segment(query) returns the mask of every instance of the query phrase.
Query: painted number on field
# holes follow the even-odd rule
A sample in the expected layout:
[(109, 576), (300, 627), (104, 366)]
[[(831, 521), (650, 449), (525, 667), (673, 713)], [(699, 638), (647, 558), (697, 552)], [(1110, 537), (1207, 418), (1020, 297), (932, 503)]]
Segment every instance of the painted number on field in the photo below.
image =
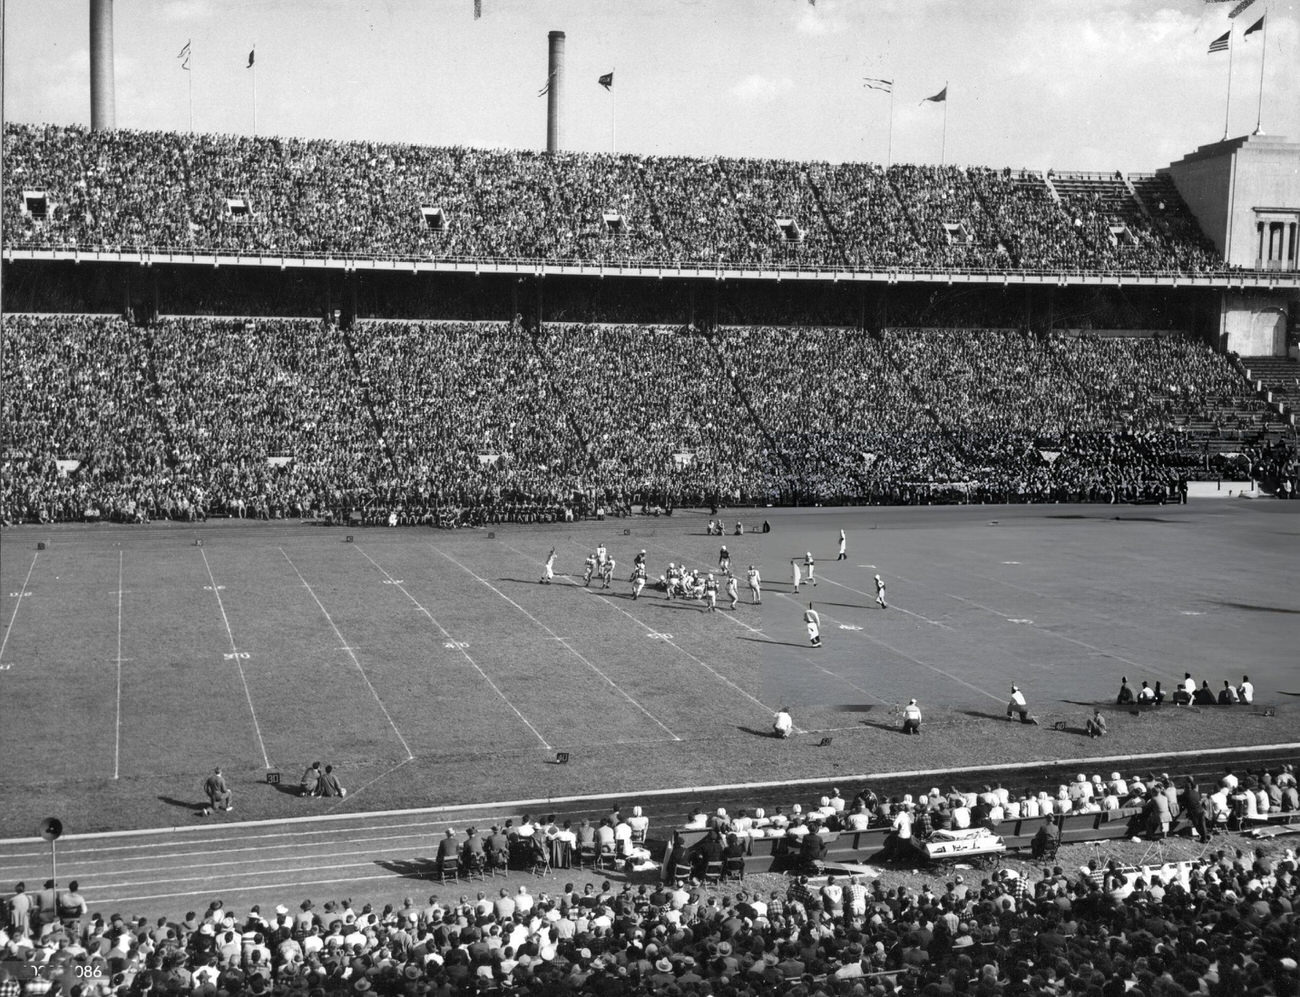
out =
[(250, 654), (247, 652), (231, 652), (223, 654), (224, 660), (246, 660), (250, 658)]
[(29, 597), (32, 593), (28, 591), (21, 592), (10, 592), (9, 595), (10, 598), (14, 598)]
[(444, 643), (443, 648), (463, 650), (469, 647), (468, 642), (454, 641), (449, 641)]
[(1188, 616), (1196, 616), (1205, 615), (1202, 611), (1181, 611), (1181, 615)]
[(1000, 562), (1005, 565), (1017, 565), (1021, 564), (1021, 562), (1014, 560)]
[(652, 632), (647, 634), (648, 639), (663, 640), (673, 640), (673, 635), (669, 633), (656, 632)]
[(848, 624), (839, 624), (839, 629), (843, 630), (854, 631), (859, 631), (863, 629), (861, 626)]
[(0, 671), (9, 671), (12, 667), (12, 663), (4, 663), (0, 665)]
[(1032, 619), (1014, 618), (1009, 618), (1008, 622), (1015, 624), (1032, 625), (1034, 621)]
[(219, 585), (215, 586), (209, 585), (202, 588), (207, 591), (220, 591), (225, 589), (225, 585)]
[(399, 585), (403, 584), (403, 580), (397, 579), (385, 579), (381, 582), (384, 584), (395, 585)]

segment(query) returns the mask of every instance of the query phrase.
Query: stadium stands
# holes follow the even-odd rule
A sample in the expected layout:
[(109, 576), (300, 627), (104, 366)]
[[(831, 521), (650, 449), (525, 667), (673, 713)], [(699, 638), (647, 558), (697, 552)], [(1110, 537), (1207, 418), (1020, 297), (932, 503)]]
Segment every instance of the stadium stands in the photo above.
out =
[(1224, 269), (1167, 177), (1037, 173), (976, 167), (803, 163), (772, 160), (706, 159), (418, 147), (404, 144), (88, 130), (77, 127), (7, 124), (4, 131), (5, 247), (237, 252), (270, 255), (483, 259), (756, 266), (775, 264), (822, 267), (1189, 273)]
[(850, 329), (814, 327), (720, 327), (707, 333), (674, 327), (549, 324), (358, 321), (348, 328), (301, 319), (165, 318), (138, 328), (117, 317), (8, 315), (1, 415), (12, 428), (0, 495), (4, 521), (189, 519), (212, 515), (454, 525), (512, 520), (551, 521), (644, 505), (789, 502), (1174, 501), (1180, 481), (1270, 473), (1294, 478), (1295, 436), (1228, 359), (1187, 338), (1038, 337), (1008, 330), (893, 329), (879, 338)]
[[(293, 901), (238, 912), (219, 899), (183, 916), (128, 917), (91, 908), (74, 882), (61, 892), (19, 888), (7, 897), (0, 984), (6, 994), (47, 993), (56, 979), (82, 997), (130, 994), (408, 995), (485, 993), (714, 994), (723, 997), (972, 993), (982, 995), (1234, 994), (1290, 995), (1298, 983), (1292, 908), (1300, 899), (1300, 867), (1292, 850), (1208, 850), (1197, 860), (1142, 866), (1096, 856), (1076, 869), (1053, 863), (1058, 845), (1116, 837), (1135, 829), (1163, 835), (1170, 810), (1204, 808), (1211, 823), (1261, 824), (1260, 808), (1289, 819), (1297, 808), (1294, 772), (1286, 765), (1279, 773), (1224, 778), (1207, 796), (1173, 792), (1163, 777), (1084, 777), (1054, 793), (931, 791), (917, 800), (885, 802), (866, 787), (850, 803), (836, 794), (792, 815), (718, 811), (677, 830), (662, 873), (651, 864), (628, 861), (608, 879), (534, 895), (527, 884), (497, 889), (486, 884), (507, 866), (544, 872), (579, 860), (583, 840), (598, 840), (590, 825), (557, 827), (554, 817), (476, 832), (447, 829), (440, 859), (418, 860), (439, 883), (426, 901), (375, 906), (351, 900)], [(887, 851), (905, 865), (927, 864), (897, 836), (862, 826), (877, 816), (924, 838), (953, 823), (991, 824), (999, 810), (1016, 829), (1005, 842), (1043, 860), (1041, 875), (1005, 867), (966, 875), (931, 863), (940, 886), (886, 886), (864, 862)], [(778, 888), (746, 876), (773, 857), (797, 853), (828, 855), (827, 871), (848, 861), (871, 876), (794, 868)], [(598, 834), (630, 860), (639, 832), (617, 813), (602, 821)], [(477, 898), (441, 891), (464, 868), (479, 869)], [(827, 836), (835, 849), (807, 848)], [(1030, 830), (1053, 825), (1055, 836)]]

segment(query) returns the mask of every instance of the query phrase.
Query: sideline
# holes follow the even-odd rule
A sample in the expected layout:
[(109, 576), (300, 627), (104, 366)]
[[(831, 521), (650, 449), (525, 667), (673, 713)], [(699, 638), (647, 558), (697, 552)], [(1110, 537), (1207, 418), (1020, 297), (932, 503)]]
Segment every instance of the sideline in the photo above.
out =
[[(561, 803), (578, 803), (612, 799), (648, 798), (665, 796), (713, 793), (889, 779), (930, 779), (948, 774), (967, 774), (1049, 767), (1093, 767), (1101, 764), (1138, 762), (1157, 759), (1215, 757), (1246, 753), (1300, 751), (1300, 742), (1079, 758), (1043, 759), (1022, 762), (860, 774), (840, 774), (825, 777), (639, 790), (466, 804), (450, 804), (418, 808), (336, 814), (326, 814), (213, 824), (207, 823), (179, 826), (67, 834), (61, 841), (111, 839), (172, 833), (301, 824), (383, 817), (426, 815), (503, 808), (536, 808)], [(38, 836), (0, 839), (0, 845), (31, 844)]]

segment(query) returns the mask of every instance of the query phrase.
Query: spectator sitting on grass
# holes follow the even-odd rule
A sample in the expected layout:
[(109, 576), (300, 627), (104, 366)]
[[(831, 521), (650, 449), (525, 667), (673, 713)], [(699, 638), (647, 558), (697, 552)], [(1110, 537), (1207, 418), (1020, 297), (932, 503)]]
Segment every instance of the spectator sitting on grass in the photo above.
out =
[(317, 796), (321, 794), (322, 762), (316, 761), (305, 771), (300, 782), (300, 795), (307, 796)]

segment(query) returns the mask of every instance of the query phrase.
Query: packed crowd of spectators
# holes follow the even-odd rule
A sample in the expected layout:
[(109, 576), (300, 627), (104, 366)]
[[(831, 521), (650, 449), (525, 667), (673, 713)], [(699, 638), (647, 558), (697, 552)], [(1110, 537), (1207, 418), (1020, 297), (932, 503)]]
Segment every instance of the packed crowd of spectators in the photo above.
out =
[[(423, 147), (398, 143), (88, 130), (78, 127), (7, 124), (4, 131), (4, 245), (12, 247), (235, 252), (268, 255), (499, 259), (753, 266), (779, 262), (820, 267), (1193, 271), (1221, 268), (1180, 198), (1163, 198), (1164, 187), (1143, 185), (1160, 207), (1143, 207), (1136, 189), (1121, 185), (1121, 200), (1081, 192), (1058, 199), (1042, 174), (976, 167), (805, 163), (776, 160), (668, 157)], [(1109, 226), (1125, 223), (1133, 238), (1114, 239)]]
[(10, 428), (0, 481), (0, 516), (5, 521), (200, 519), (212, 516), (448, 526), (547, 521), (688, 505), (1183, 500), (1189, 479), (1295, 476), (1294, 439), (1282, 437), (1239, 369), (1204, 345), (1181, 337), (1129, 339), (1049, 338), (1000, 329), (893, 329), (878, 337), (847, 328), (746, 326), (709, 329), (624, 325), (358, 321), (347, 327), (303, 319), (163, 318), (140, 327), (111, 316), (7, 315), (1, 413)]
[[(938, 886), (889, 886), (861, 875), (788, 875), (782, 887), (719, 884), (671, 875), (636, 884), (633, 877), (534, 894), (528, 885), (433, 894), (380, 907), (344, 899), (235, 911), (218, 898), (182, 917), (129, 917), (91, 909), (76, 883), (61, 891), (18, 888), (6, 897), (7, 924), (0, 933), (0, 991), (8, 997), (49, 994), (55, 979), (74, 997), (202, 994), (206, 997), (322, 997), (377, 994), (406, 997), (476, 993), (563, 994), (777, 995), (1049, 997), (1292, 995), (1300, 984), (1295, 906), (1300, 900), (1300, 867), (1293, 852), (1219, 848), (1193, 862), (1141, 867), (1095, 858), (1073, 871), (1045, 859), (1040, 874), (1005, 867), (985, 875), (940, 874)], [(1189, 778), (1180, 793), (1160, 777), (1082, 777), (1054, 792), (1011, 794), (999, 787), (968, 794), (955, 789), (884, 804), (868, 789), (850, 801), (824, 796), (811, 823), (796, 805), (791, 816), (700, 811), (687, 827), (707, 829), (709, 845), (720, 836), (820, 838), (822, 824), (863, 828), (878, 814), (918, 835), (931, 818), (976, 826), (1001, 813), (1049, 815), (1137, 800), (1152, 810), (1154, 831), (1180, 807), (1199, 813), (1213, 796), (1245, 797), (1264, 782), (1295, 806), (1295, 780), (1290, 768), (1240, 779), (1229, 771), (1206, 798)], [(526, 818), (519, 825), (485, 832), (447, 830), (448, 854), (511, 854), (526, 842), (575, 833)], [(635, 849), (632, 822), (614, 814), (589, 836), (614, 848)]]

